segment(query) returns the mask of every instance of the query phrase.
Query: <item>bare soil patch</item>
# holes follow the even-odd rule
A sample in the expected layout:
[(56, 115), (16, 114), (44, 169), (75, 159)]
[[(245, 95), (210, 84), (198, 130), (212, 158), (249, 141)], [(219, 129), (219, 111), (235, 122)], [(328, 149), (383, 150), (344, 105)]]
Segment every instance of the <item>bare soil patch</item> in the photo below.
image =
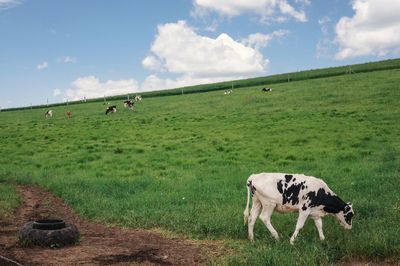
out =
[[(198, 265), (207, 264), (206, 252), (216, 248), (200, 243), (195, 243), (179, 238), (168, 238), (158, 233), (144, 230), (134, 230), (111, 227), (85, 220), (77, 216), (69, 206), (49, 192), (41, 188), (33, 186), (18, 186), (23, 201), (13, 217), (4, 221), (0, 221), (0, 255), (6, 257), (24, 265), (147, 265)], [(79, 245), (60, 248), (52, 248), (38, 247), (28, 248), (21, 246), (18, 242), (17, 235), (20, 229), (26, 222), (40, 219), (44, 219), (49, 217), (62, 219), (77, 226), (81, 235)], [(4, 260), (0, 259), (0, 265), (14, 265)]]

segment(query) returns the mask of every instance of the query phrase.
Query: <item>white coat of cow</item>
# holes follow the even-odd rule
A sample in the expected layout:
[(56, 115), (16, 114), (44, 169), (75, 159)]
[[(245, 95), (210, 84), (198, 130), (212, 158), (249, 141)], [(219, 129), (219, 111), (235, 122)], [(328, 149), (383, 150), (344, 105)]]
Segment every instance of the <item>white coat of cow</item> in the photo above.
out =
[[(308, 217), (312, 218), (318, 231), (320, 240), (323, 241), (325, 238), (322, 228), (322, 217), (328, 214), (334, 215), (345, 229), (351, 229), (354, 212), (351, 203), (346, 203), (342, 200), (327, 186), (325, 182), (318, 178), (301, 174), (268, 173), (252, 174), (247, 181), (247, 201), (246, 208), (244, 212), (244, 220), (248, 225), (248, 238), (253, 241), (254, 237), (253, 231), (255, 222), (258, 215), (275, 239), (279, 239), (278, 233), (271, 224), (270, 218), (274, 210), (281, 212), (299, 212), (298, 218), (295, 230), (290, 240), (291, 245), (295, 239)], [(253, 204), (249, 213), (250, 192), (252, 194)]]

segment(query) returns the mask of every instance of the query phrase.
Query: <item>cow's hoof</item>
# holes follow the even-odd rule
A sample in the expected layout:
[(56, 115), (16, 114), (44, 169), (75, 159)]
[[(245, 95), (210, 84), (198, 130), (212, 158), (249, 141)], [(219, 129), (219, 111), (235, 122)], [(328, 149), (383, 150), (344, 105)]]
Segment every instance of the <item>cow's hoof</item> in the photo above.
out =
[(293, 245), (294, 245), (294, 239), (290, 239), (290, 244)]

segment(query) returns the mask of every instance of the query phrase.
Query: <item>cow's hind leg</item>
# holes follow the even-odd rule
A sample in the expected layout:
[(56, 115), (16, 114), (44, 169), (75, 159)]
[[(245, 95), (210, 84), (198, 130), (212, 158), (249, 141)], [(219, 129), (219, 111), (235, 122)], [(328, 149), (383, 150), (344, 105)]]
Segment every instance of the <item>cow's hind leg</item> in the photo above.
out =
[(309, 212), (303, 211), (299, 211), (299, 214), (296, 226), (296, 228), (291, 238), (290, 237), (290, 242), (293, 246), (294, 242), (294, 241), (297, 236), (299, 232), (302, 228), (303, 227), (306, 220), (309, 214)]
[(322, 241), (326, 238), (325, 237), (323, 233), (322, 225), (322, 221), (321, 217), (317, 217), (319, 218), (314, 218), (314, 222), (316, 227), (318, 231), (320, 240)]
[(271, 223), (270, 219), (274, 209), (275, 209), (275, 205), (271, 205), (273, 204), (269, 205), (264, 205), (261, 213), (260, 218), (264, 223), (272, 235), (274, 239), (278, 240), (279, 238), (277, 231), (274, 228)]
[(248, 239), (252, 241), (254, 240), (254, 235), (253, 231), (254, 229), (254, 225), (258, 216), (259, 216), (261, 209), (261, 203), (258, 198), (253, 196), (253, 202), (252, 206), (248, 220)]

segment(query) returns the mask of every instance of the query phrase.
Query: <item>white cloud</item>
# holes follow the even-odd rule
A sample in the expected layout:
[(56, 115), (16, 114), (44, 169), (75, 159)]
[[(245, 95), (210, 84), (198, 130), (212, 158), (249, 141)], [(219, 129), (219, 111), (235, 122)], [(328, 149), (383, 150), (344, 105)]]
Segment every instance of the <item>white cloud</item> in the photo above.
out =
[(60, 95), (61, 94), (61, 90), (57, 88), (53, 90), (53, 96), (56, 97)]
[(37, 65), (37, 69), (40, 70), (48, 68), (48, 62), (44, 61), (46, 62), (41, 63)]
[(322, 36), (318, 41), (316, 47), (316, 57), (319, 58), (324, 58), (333, 59), (337, 46), (336, 46), (332, 36), (333, 36), (333, 26), (331, 20), (328, 16), (325, 16), (318, 20), (318, 23), (321, 29)]
[(6, 9), (14, 7), (20, 4), (22, 2), (19, 0), (0, 0), (0, 10), (2, 9)]
[(133, 79), (121, 80), (109, 80), (103, 83), (95, 76), (88, 76), (79, 78), (72, 82), (72, 87), (66, 91), (66, 99), (71, 100), (80, 100), (86, 98), (94, 98), (106, 96), (121, 95), (121, 94), (130, 93), (137, 91), (139, 86), (137, 81)]
[(287, 30), (278, 30), (268, 34), (257, 33), (251, 34), (246, 38), (243, 39), (242, 42), (244, 45), (253, 47), (257, 50), (259, 50), (267, 46), (270, 41), (274, 39), (278, 39), (283, 37), (289, 33), (289, 31)]
[(293, 17), (297, 20), (301, 22), (305, 22), (307, 19), (304, 11), (297, 11), (290, 5), (285, 1), (279, 1), (279, 8), (282, 13), (282, 14), (286, 14), (289, 15)]
[(61, 56), (63, 57), (58, 57), (56, 61), (59, 63), (66, 63), (64, 64), (72, 63), (76, 63), (77, 61), (76, 57), (68, 56)]
[(142, 60), (142, 64), (145, 68), (153, 70), (160, 71), (162, 70), (161, 62), (154, 56), (153, 55), (149, 55)]
[(264, 73), (268, 62), (258, 50), (235, 41), (228, 35), (224, 33), (221, 34), (215, 39), (199, 35), (183, 21), (175, 23), (170, 23), (158, 26), (158, 32), (154, 42), (151, 47), (151, 54), (143, 60), (143, 65), (148, 68), (160, 71), (164, 70), (172, 73), (185, 75), (197, 78), (215, 76), (213, 77), (222, 76), (252, 75)]
[(0, 101), (0, 110), (3, 109), (9, 108), (13, 106), (13, 102), (9, 100), (5, 100), (3, 99), (1, 100)]
[[(307, 20), (304, 10), (297, 11), (296, 9), (285, 0), (253, 0), (251, 1), (247, 0), (194, 0), (194, 10), (191, 15), (198, 16), (203, 16), (213, 11), (229, 17), (238, 16), (244, 13), (256, 13), (261, 19), (263, 21), (275, 20), (280, 21), (286, 20), (281, 15), (287, 15), (294, 18), (298, 21), (303, 22)], [(310, 2), (306, 0), (301, 0), (299, 1), (303, 6)]]
[(166, 74), (172, 74), (179, 77), (175, 78), (162, 78), (155, 74), (148, 76), (143, 82), (140, 89), (144, 91), (152, 90), (156, 90), (223, 81), (251, 77), (264, 74), (266, 73), (269, 62), (260, 52), (259, 49), (265, 46), (272, 38), (279, 38), (287, 34), (287, 31), (282, 30), (274, 32), (268, 35), (260, 34), (251, 35), (247, 38), (240, 41), (235, 41), (228, 35), (224, 33), (215, 38), (200, 35), (192, 28), (187, 25), (185, 21), (179, 21), (176, 23), (169, 23), (158, 26), (158, 30), (151, 48), (151, 53), (143, 59), (142, 63), (144, 67)]
[(183, 80), (180, 80), (176, 79), (176, 80), (165, 78), (167, 79), (160, 78), (156, 75), (149, 75), (143, 82), (141, 86), (141, 91), (150, 91), (166, 89), (174, 88), (179, 87), (186, 86), (189, 84)]
[(352, 7), (355, 12), (354, 17), (342, 17), (336, 25), (336, 41), (339, 46), (339, 50), (336, 55), (336, 59), (345, 59), (360, 56), (372, 55), (383, 56), (392, 53), (400, 53), (400, 18), (399, 14), (400, 8), (400, 1), (396, 0), (353, 0)]

